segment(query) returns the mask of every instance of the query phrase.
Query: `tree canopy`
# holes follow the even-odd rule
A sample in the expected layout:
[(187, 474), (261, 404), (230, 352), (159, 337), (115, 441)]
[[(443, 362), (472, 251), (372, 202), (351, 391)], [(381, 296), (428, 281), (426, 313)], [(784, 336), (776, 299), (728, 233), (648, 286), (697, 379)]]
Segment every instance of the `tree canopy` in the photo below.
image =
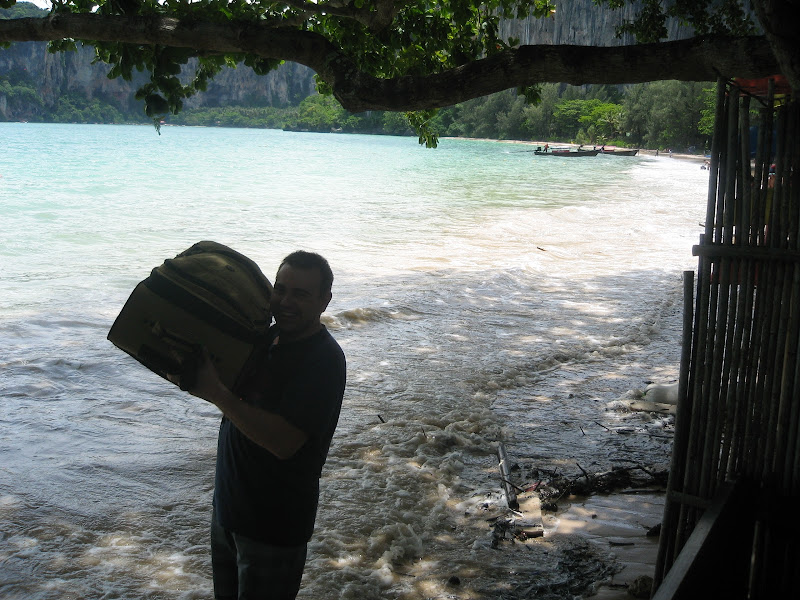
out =
[[(138, 91), (150, 116), (180, 111), (183, 99), (201, 89), (223, 67), (242, 63), (264, 74), (286, 60), (306, 65), (316, 72), (321, 91), (330, 93), (348, 110), (355, 113), (367, 110), (427, 111), (510, 88), (525, 89), (540, 83), (601, 84), (635, 83), (656, 80), (707, 81), (722, 77), (758, 78), (784, 72), (796, 91), (800, 86), (794, 70), (800, 70), (795, 39), (797, 12), (786, 11), (798, 0), (756, 0), (752, 2), (762, 34), (742, 6), (747, 0), (642, 0), (638, 18), (622, 26), (644, 44), (607, 47), (555, 45), (520, 45), (519, 40), (501, 38), (499, 24), (503, 18), (546, 17), (556, 9), (552, 0), (53, 0), (51, 13), (43, 17), (0, 20), (0, 43), (22, 41), (50, 41), (52, 51), (66, 50), (79, 43), (96, 47), (98, 59), (111, 65), (109, 77), (131, 78), (134, 69), (150, 73), (150, 81)], [(674, 17), (694, 26), (698, 36), (686, 40), (663, 42), (665, 19)], [(632, 0), (593, 0), (607, 10), (616, 10)], [(179, 74), (192, 57), (198, 62), (191, 81)], [(11, 7), (17, 0), (0, 0), (0, 7)], [(424, 112), (413, 118), (425, 119)]]

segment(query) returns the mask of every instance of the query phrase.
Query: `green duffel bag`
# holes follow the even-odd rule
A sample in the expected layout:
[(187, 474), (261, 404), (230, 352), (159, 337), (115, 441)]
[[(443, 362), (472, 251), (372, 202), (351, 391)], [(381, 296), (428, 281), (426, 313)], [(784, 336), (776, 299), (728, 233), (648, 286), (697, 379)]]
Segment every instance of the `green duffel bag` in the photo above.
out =
[(200, 350), (206, 346), (223, 383), (236, 392), (242, 376), (258, 353), (258, 344), (270, 326), (271, 316), (269, 305), (273, 287), (254, 261), (224, 245), (211, 241), (201, 241), (151, 271), (150, 276), (136, 286), (110, 330), (107, 339), (152, 371), (168, 380), (177, 382), (181, 389), (189, 389), (192, 385)]

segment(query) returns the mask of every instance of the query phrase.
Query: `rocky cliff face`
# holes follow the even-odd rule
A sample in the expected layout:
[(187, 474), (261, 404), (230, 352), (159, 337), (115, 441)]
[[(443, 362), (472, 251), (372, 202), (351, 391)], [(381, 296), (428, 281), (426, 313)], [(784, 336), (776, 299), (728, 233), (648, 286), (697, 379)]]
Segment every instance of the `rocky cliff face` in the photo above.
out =
[[(499, 30), (504, 38), (518, 38), (522, 44), (540, 45), (553, 44), (599, 46), (609, 46), (633, 44), (635, 40), (627, 34), (621, 38), (616, 38), (616, 28), (635, 17), (636, 12), (629, 4), (619, 10), (613, 11), (596, 6), (592, 0), (555, 0), (556, 10), (552, 16), (540, 19), (530, 17), (524, 20), (505, 21)], [(691, 37), (693, 33), (692, 28), (683, 26), (673, 20), (668, 26), (668, 39), (675, 40)]]
[[(13, 82), (22, 80), (34, 86), (43, 99), (46, 106), (53, 106), (62, 95), (73, 93), (89, 99), (100, 98), (125, 111), (135, 107), (134, 92), (146, 79), (146, 74), (139, 74), (131, 83), (120, 79), (111, 80), (106, 77), (109, 67), (101, 63), (94, 63), (94, 50), (85, 46), (74, 52), (49, 54), (44, 43), (19, 43), (0, 51), (0, 77), (9, 77)], [(556, 0), (556, 13), (548, 18), (504, 22), (501, 28), (502, 36), (519, 38), (522, 44), (549, 44), (612, 45), (632, 43), (632, 39), (615, 37), (615, 28), (634, 15), (630, 8), (618, 11), (601, 10), (590, 0)], [(185, 101), (186, 108), (233, 105), (280, 106), (295, 103), (314, 92), (313, 71), (303, 66), (288, 62), (264, 77), (256, 76), (249, 68), (227, 69), (220, 73), (210, 85), (208, 91)], [(11, 120), (26, 118), (18, 103), (9, 102), (0, 88), (0, 119)], [(670, 31), (671, 39), (691, 36), (691, 30), (674, 23)], [(27, 106), (26, 110), (35, 112), (36, 107)]]
[[(135, 90), (147, 80), (147, 74), (138, 73), (130, 83), (121, 79), (108, 79), (109, 66), (102, 63), (94, 63), (94, 50), (90, 47), (82, 47), (74, 52), (52, 54), (46, 51), (46, 43), (16, 43), (8, 49), (0, 50), (0, 77), (7, 77), (14, 82), (23, 81), (33, 86), (41, 96), (46, 106), (53, 106), (59, 97), (72, 92), (88, 99), (100, 98), (123, 110), (130, 110), (137, 104), (134, 98)], [(196, 95), (185, 102), (187, 108), (244, 104), (254, 106), (282, 106), (295, 103), (314, 92), (313, 71), (296, 63), (287, 63), (263, 77), (256, 76), (249, 67), (226, 69), (217, 76), (205, 93)], [(0, 118), (11, 120), (23, 117), (9, 113), (10, 102), (3, 102), (3, 94), (0, 90)]]

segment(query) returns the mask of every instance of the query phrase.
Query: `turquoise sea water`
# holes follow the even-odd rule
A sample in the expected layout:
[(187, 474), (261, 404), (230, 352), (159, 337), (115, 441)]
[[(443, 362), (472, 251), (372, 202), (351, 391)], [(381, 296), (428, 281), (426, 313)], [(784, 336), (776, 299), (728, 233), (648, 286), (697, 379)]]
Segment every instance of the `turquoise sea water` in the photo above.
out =
[[(615, 409), (614, 400), (644, 387), (647, 380), (667, 381), (678, 377), (681, 272), (696, 265), (691, 253), (704, 213), (708, 174), (694, 162), (651, 157), (535, 158), (530, 145), (445, 139), (437, 150), (425, 150), (411, 138), (165, 127), (160, 137), (148, 126), (0, 124), (0, 476), (0, 597), (17, 599), (96, 598), (209, 598), (207, 537), (217, 422), (217, 410), (173, 388), (113, 347), (104, 336), (132, 289), (154, 267), (202, 238), (223, 242), (255, 259), (270, 278), (283, 255), (297, 248), (320, 251), (335, 271), (334, 298), (323, 320), (347, 352), (349, 381), (342, 418), (325, 472), (319, 517), (301, 598), (453, 598), (446, 579), (456, 573), (466, 582), (456, 598), (519, 597), (565, 549), (552, 542), (517, 554), (494, 551), (479, 507), (500, 497), (493, 447), (502, 439), (512, 456), (537, 466), (575, 470), (575, 462), (599, 471), (624, 458), (650, 464), (668, 460), (669, 446), (645, 434), (660, 423)], [(641, 436), (600, 435), (619, 426), (642, 432)]]

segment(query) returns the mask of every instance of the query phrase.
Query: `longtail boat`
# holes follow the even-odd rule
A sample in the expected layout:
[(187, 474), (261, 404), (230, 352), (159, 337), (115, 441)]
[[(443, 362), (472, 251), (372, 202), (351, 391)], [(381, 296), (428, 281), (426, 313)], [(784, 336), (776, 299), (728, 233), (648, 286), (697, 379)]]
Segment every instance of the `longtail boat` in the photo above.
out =
[(584, 150), (555, 149), (551, 150), (538, 150), (534, 151), (534, 155), (547, 156), (571, 157), (588, 156), (596, 156), (600, 151), (599, 149), (589, 150)]
[(634, 156), (638, 154), (639, 149), (604, 149), (604, 148), (600, 150), (604, 154), (620, 156)]

